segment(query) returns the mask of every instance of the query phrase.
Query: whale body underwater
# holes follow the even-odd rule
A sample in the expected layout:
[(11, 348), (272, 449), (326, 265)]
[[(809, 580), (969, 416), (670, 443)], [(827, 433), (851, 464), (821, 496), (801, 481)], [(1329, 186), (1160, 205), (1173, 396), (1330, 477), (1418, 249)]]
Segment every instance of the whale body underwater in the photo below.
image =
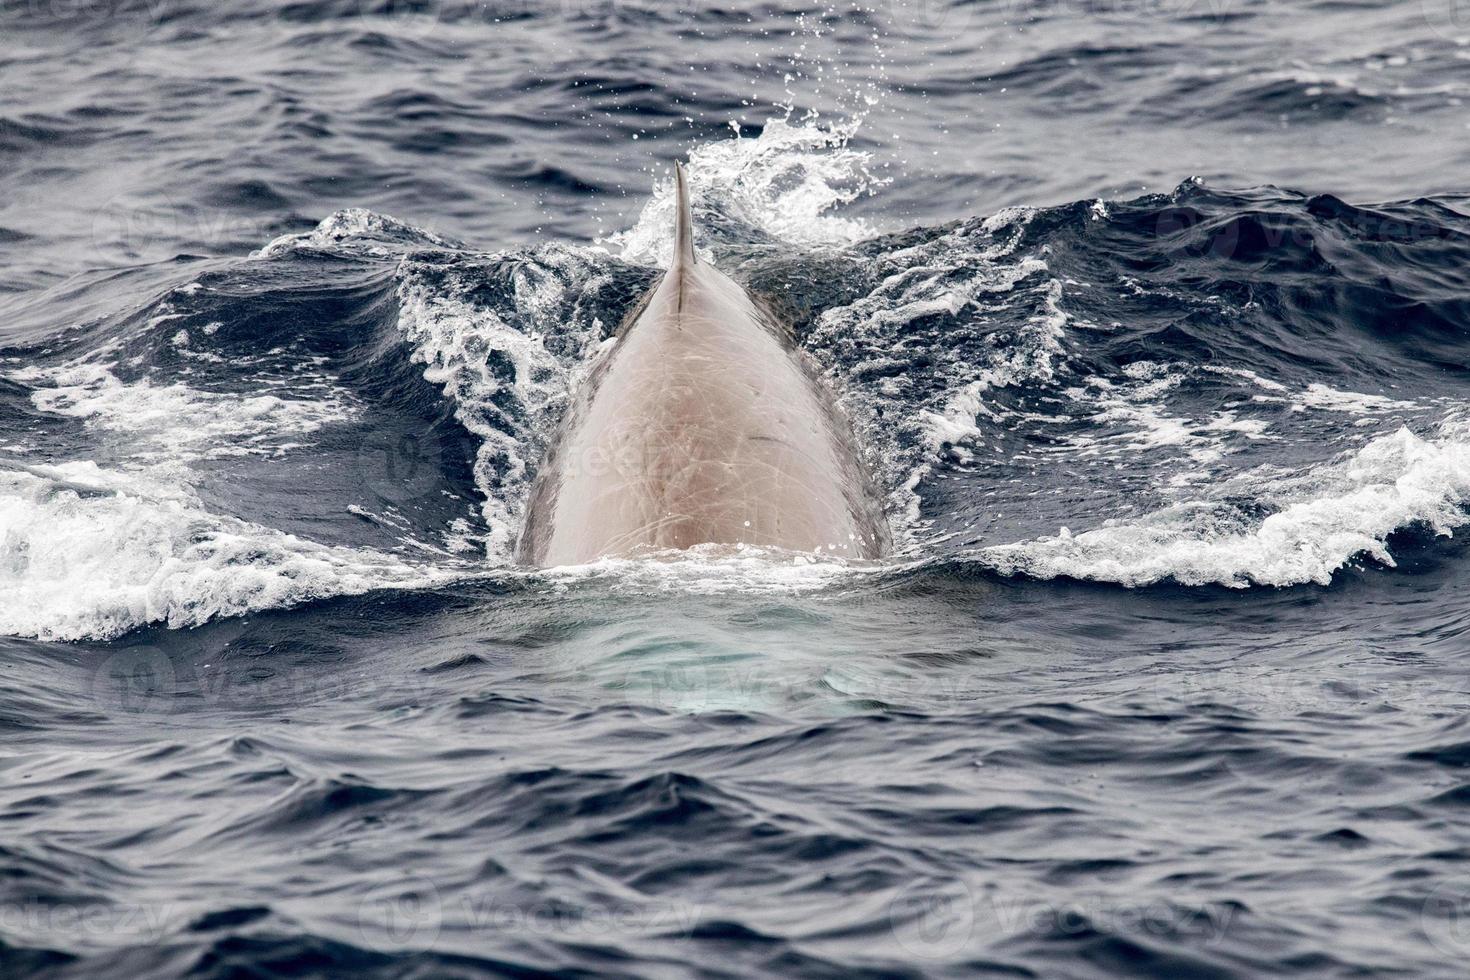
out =
[(611, 346), (590, 369), (533, 484), (516, 552), (521, 563), (541, 567), (583, 564), (605, 557), (628, 557), (708, 545), (749, 546), (855, 559), (877, 559), (889, 546), (888, 528), (870, 475), (857, 453), (851, 428), (817, 376), (803, 361), (790, 332), (761, 301), (695, 253), (687, 177), (682, 166), (675, 166), (676, 208), (673, 257), (667, 272), (630, 315)]

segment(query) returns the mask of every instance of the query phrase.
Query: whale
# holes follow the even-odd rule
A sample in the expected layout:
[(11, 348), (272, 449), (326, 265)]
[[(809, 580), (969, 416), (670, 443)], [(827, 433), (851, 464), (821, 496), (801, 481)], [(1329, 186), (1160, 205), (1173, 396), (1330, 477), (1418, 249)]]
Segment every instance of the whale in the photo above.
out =
[(669, 267), (592, 361), (533, 480), (514, 554), (522, 565), (553, 567), (682, 551), (703, 545), (859, 560), (879, 559), (891, 543), (872, 475), (857, 451), (853, 430), (814, 367), (796, 345), (791, 327), (779, 319), (772, 307), (696, 253), (688, 177), (682, 164), (676, 164), (673, 252)]

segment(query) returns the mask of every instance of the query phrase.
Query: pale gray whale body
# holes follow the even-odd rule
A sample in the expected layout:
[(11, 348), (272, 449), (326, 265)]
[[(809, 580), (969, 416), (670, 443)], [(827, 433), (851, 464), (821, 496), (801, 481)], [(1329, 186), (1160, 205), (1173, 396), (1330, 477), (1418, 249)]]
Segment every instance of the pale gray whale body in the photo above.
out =
[(586, 563), (602, 557), (688, 548), (700, 544), (748, 545), (866, 559), (878, 557), (888, 545), (886, 525), (866, 471), (853, 451), (850, 429), (792, 345), (789, 333), (740, 286), (695, 254), (686, 178), (682, 166), (676, 169), (677, 207), (674, 255), (668, 272), (633, 314), (606, 358), (594, 367), (534, 485), (518, 547), (520, 561), (544, 567)]

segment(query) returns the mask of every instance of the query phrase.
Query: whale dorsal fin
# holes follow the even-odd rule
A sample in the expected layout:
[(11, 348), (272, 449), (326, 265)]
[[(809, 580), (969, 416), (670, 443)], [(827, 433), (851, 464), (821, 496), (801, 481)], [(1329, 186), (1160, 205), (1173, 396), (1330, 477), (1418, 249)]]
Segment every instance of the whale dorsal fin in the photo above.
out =
[(674, 236), (674, 248), (671, 269), (684, 264), (695, 264), (697, 260), (694, 250), (692, 220), (686, 174), (682, 164), (675, 163), (676, 200), (675, 205), (676, 210)]

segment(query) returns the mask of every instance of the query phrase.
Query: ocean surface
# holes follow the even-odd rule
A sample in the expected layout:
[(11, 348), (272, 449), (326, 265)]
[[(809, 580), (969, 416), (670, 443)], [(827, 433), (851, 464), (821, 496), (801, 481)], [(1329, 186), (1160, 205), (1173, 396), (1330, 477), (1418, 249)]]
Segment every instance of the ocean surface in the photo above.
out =
[[(954, 977), (1463, 977), (1470, 943), (1470, 9), (1454, 1), (1022, 0), (687, 4), (643, 0), (512, 2), (5, 0), (0, 6), (0, 975), (11, 977), (949, 976)], [(591, 357), (655, 280), (671, 246), (673, 161), (688, 159), (703, 254), (779, 307), (849, 418), (882, 490), (895, 552), (875, 565), (754, 550), (528, 572), (509, 562), (531, 480)]]

